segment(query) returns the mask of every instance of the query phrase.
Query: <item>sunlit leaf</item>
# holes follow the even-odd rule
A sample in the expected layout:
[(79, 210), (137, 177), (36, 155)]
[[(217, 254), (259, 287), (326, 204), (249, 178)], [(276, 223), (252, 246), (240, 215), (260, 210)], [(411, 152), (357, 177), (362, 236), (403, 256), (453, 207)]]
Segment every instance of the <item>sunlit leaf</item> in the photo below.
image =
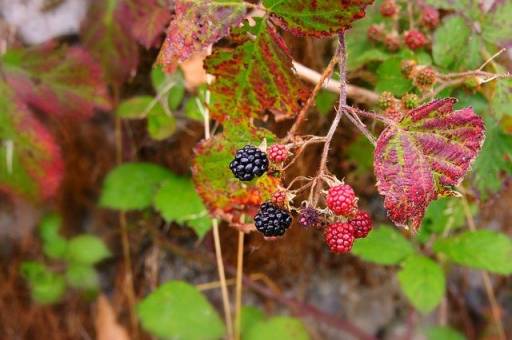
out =
[(102, 239), (96, 236), (87, 234), (82, 234), (69, 240), (67, 251), (67, 259), (71, 262), (86, 265), (93, 265), (111, 256), (111, 253), (102, 240)]
[(409, 224), (415, 229), (419, 227), (428, 204), (440, 196), (450, 194), (451, 187), (456, 185), (460, 182), (479, 152), (484, 139), (484, 125), (482, 119), (475, 114), (471, 108), (454, 111), (453, 106), (457, 99), (447, 98), (429, 103), (408, 112), (398, 124), (388, 126), (382, 133), (377, 142), (374, 160), (378, 191), (385, 196), (384, 204), (392, 221), (398, 225), (405, 226)]
[(365, 8), (369, 5), (373, 3), (373, 0), (346, 0), (342, 1), (334, 0), (297, 0), (293, 1), (273, 0), (264, 0), (263, 5), (270, 11), (272, 20), (278, 25), (296, 35), (328, 36), (345, 30), (350, 27), (352, 22), (365, 17)]
[(243, 1), (237, 0), (228, 1), (220, 0), (177, 0), (175, 3), (175, 18), (171, 23), (167, 31), (167, 35), (161, 49), (157, 62), (163, 65), (168, 72), (174, 71), (178, 63), (186, 60), (194, 54), (202, 51), (210, 45), (216, 42), (228, 34), (231, 27), (236, 27), (242, 20), (245, 14), (246, 9)]
[(250, 340), (282, 339), (297, 340), (309, 340), (310, 337), (302, 322), (298, 319), (289, 317), (279, 316), (270, 319), (266, 321), (261, 321), (255, 324), (247, 331), (245, 339)]

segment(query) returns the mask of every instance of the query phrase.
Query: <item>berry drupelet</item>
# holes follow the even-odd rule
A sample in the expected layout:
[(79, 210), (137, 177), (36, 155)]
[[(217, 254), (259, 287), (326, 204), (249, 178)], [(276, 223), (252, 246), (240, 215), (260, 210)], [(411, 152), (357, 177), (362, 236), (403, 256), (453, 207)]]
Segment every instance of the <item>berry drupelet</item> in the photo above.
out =
[(324, 235), (326, 244), (327, 244), (331, 252), (336, 253), (348, 253), (351, 249), (355, 238), (353, 234), (354, 232), (353, 227), (348, 223), (333, 223), (328, 226), (326, 231)]
[(260, 177), (268, 170), (269, 162), (266, 154), (257, 148), (251, 145), (247, 145), (236, 152), (235, 158), (231, 162), (229, 166), (235, 177), (242, 181), (249, 181), (256, 177)]
[(289, 212), (275, 205), (270, 202), (264, 202), (260, 207), (258, 212), (254, 218), (256, 229), (260, 232), (266, 237), (271, 237), (282, 236), (289, 227), (292, 221), (291, 214), (290, 216)]

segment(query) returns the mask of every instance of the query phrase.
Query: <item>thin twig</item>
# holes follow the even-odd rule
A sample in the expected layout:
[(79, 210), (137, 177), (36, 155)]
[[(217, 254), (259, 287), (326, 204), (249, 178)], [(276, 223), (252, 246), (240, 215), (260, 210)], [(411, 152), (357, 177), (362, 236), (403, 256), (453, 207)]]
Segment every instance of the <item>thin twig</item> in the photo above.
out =
[(332, 73), (337, 62), (337, 58), (339, 51), (337, 50), (322, 74), (319, 80), (316, 84), (311, 94), (303, 107), (297, 116), (295, 121), (293, 125), (290, 129), (288, 135), (290, 139), (295, 135), (298, 129), (306, 117), (307, 113), (309, 109), (312, 105), (318, 93), (323, 86), (326, 79), (330, 77)]
[(244, 237), (245, 233), (239, 230), (238, 237), (238, 244), (237, 263), (236, 282), (236, 286), (235, 293), (236, 291), (235, 302), (235, 339), (238, 340), (240, 339), (241, 323), (241, 317), (242, 295), (242, 290), (243, 286), (242, 283), (243, 269), (244, 241)]
[(221, 283), (221, 289), (223, 304), (225, 318), (228, 335), (229, 340), (233, 339), (233, 324), (231, 316), (229, 299), (226, 280), (224, 266), (222, 257), (222, 253), (220, 241), (218, 221), (217, 219), (212, 220), (215, 251), (216, 260), (219, 278)]

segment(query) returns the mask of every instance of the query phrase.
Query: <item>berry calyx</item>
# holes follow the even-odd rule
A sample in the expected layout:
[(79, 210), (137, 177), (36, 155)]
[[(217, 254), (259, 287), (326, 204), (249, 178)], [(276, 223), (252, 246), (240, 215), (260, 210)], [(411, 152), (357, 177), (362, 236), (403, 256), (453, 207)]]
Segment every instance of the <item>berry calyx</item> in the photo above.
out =
[(349, 216), (354, 214), (357, 209), (357, 199), (354, 192), (353, 188), (349, 185), (345, 184), (341, 184), (330, 188), (328, 191), (326, 200), (328, 208), (337, 215)]
[(421, 14), (421, 18), (420, 20), (423, 25), (429, 29), (434, 29), (439, 25), (440, 19), (439, 12), (437, 9), (430, 6), (424, 6), (422, 9)]
[(269, 162), (266, 154), (257, 148), (251, 145), (247, 145), (236, 152), (235, 157), (231, 162), (229, 166), (231, 170), (235, 177), (242, 181), (249, 181), (256, 177), (260, 177), (268, 170)]
[(287, 200), (287, 195), (286, 191), (282, 190), (278, 190), (272, 194), (271, 200), (272, 202), (273, 203), (278, 206), (284, 206)]
[(398, 14), (398, 13), (400, 9), (398, 5), (396, 4), (395, 0), (384, 0), (381, 5), (380, 8), (381, 15), (385, 17), (392, 17)]
[(353, 230), (353, 234), (355, 238), (362, 238), (366, 237), (372, 228), (372, 222), (371, 218), (367, 212), (360, 210), (354, 217), (347, 222), (352, 226)]
[(329, 248), (331, 252), (336, 253), (348, 253), (351, 249), (355, 238), (353, 234), (354, 232), (353, 227), (348, 223), (333, 223), (328, 226), (324, 235), (325, 241)]
[(285, 145), (279, 144), (275, 144), (270, 146), (267, 150), (267, 154), (270, 161), (277, 164), (284, 162), (287, 159), (288, 155), (288, 150), (287, 150)]
[(408, 93), (401, 97), (401, 103), (404, 108), (409, 110), (414, 108), (418, 106), (419, 104), (419, 98), (416, 94), (410, 93)]
[(266, 202), (261, 205), (259, 210), (254, 218), (256, 229), (260, 232), (266, 237), (273, 237), (282, 236), (291, 224), (292, 220), (291, 216), (289, 212), (277, 206), (270, 202)]
[(384, 27), (381, 25), (374, 24), (370, 25), (367, 31), (367, 36), (370, 41), (379, 42), (383, 41), (385, 36)]
[(400, 48), (400, 39), (398, 35), (399, 34), (393, 33), (389, 33), (391, 34), (387, 34), (384, 39), (384, 44), (387, 50), (389, 50), (391, 52), (395, 52), (399, 50)]
[(313, 227), (318, 228), (322, 227), (323, 223), (321, 217), (319, 213), (315, 208), (311, 207), (308, 207), (301, 209), (299, 215), (298, 220), (301, 225), (305, 227)]
[(413, 29), (408, 31), (404, 34), (404, 39), (405, 43), (410, 49), (415, 50), (423, 47), (428, 43), (427, 39), (423, 33), (417, 30)]
[(416, 68), (416, 61), (411, 59), (406, 59), (401, 62), (401, 71), (404, 76), (410, 79), (411, 79)]
[(437, 79), (436, 73), (433, 69), (429, 67), (426, 67), (422, 69), (417, 71), (414, 76), (413, 82), (415, 86), (419, 88), (419, 89), (426, 90), (430, 88), (436, 83)]

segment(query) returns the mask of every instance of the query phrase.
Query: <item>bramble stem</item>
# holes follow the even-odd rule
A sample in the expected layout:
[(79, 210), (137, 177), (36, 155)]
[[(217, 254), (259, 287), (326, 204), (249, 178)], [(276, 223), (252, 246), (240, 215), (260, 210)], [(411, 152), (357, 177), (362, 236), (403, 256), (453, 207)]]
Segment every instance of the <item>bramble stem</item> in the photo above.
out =
[(243, 268), (243, 263), (244, 241), (244, 237), (245, 233), (239, 230), (238, 235), (238, 247), (237, 260), (236, 281), (236, 285), (235, 290), (236, 294), (235, 299), (235, 339), (238, 340), (240, 339), (241, 325), (241, 316), (242, 296), (242, 292), (243, 284), (242, 286)]

